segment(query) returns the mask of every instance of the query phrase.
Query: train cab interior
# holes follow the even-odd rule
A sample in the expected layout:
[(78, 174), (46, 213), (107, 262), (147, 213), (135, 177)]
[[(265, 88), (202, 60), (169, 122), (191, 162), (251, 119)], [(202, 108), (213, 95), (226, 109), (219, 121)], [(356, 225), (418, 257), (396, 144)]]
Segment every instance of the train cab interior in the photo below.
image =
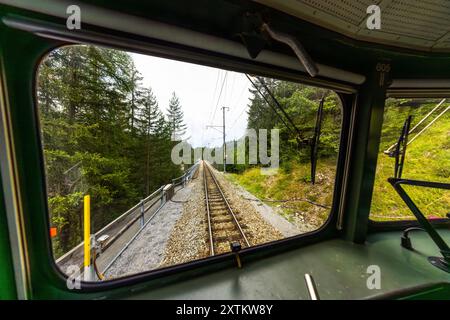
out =
[[(286, 0), (115, 1), (0, 0), (0, 284), (0, 299), (282, 299), (297, 300), (320, 299), (450, 299), (450, 143), (450, 121), (448, 109), (450, 94), (450, 6), (446, 0), (423, 1), (373, 0), (364, 1)], [(36, 92), (38, 68), (43, 58), (53, 50), (74, 45), (92, 45), (262, 77), (272, 78), (334, 91), (342, 104), (341, 123), (329, 217), (322, 226), (313, 231), (214, 256), (105, 281), (83, 282), (76, 290), (67, 288), (67, 276), (56, 265), (50, 236), (46, 179)], [(372, 203), (384, 193), (388, 201), (395, 196), (404, 213), (405, 219), (377, 218), (394, 216), (387, 205), (382, 211)], [(415, 120), (399, 109), (411, 101), (426, 101), (431, 106)], [(409, 163), (420, 164), (420, 168), (435, 167), (439, 180), (411, 174)], [(415, 161), (407, 154), (428, 134), (424, 159)], [(80, 8), (81, 28), (69, 28), (70, 5)], [(441, 123), (441, 129), (443, 145), (439, 145), (429, 132)], [(382, 156), (389, 157), (388, 176), (379, 174)], [(417, 199), (425, 189), (435, 190), (419, 206)], [(382, 124), (388, 115), (395, 128), (389, 131)], [(385, 131), (390, 133), (392, 145), (383, 142)], [(401, 107), (397, 110), (387, 108), (393, 100)], [(382, 179), (386, 189), (376, 188), (377, 179)], [(442, 159), (431, 163), (437, 150)]]

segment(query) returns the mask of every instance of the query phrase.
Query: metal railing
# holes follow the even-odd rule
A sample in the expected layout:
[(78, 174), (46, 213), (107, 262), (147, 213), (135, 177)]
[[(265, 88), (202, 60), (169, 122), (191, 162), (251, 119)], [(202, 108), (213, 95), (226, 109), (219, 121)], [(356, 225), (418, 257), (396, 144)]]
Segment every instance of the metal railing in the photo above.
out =
[[(132, 242), (146, 225), (154, 218), (167, 201), (165, 189), (167, 185), (163, 185), (158, 189), (122, 214), (117, 218), (95, 233), (95, 239), (99, 239), (103, 235), (110, 236), (102, 246), (102, 251), (106, 250), (134, 224), (140, 219), (140, 227), (138, 231), (125, 245), (104, 270), (104, 273)], [(66, 266), (73, 265), (77, 265), (83, 268), (83, 250), (84, 242), (81, 243), (56, 260), (56, 264), (62, 269)], [(199, 165), (199, 161), (192, 166), (181, 176), (172, 180), (173, 188), (177, 187), (184, 188), (189, 181), (191, 180)], [(150, 217), (145, 222), (145, 214), (154, 208), (154, 210)]]
[(188, 181), (189, 182), (191, 180), (198, 167), (200, 163), (200, 161), (197, 161), (196, 163), (186, 170), (186, 172), (181, 176), (171, 180), (174, 187), (177, 187), (181, 185), (184, 187)]
[[(145, 208), (146, 203), (144, 198), (138, 205), (140, 208), (140, 215), (136, 218), (140, 219), (140, 228), (128, 242), (124, 246), (119, 252), (118, 254), (113, 257), (113, 258), (104, 269), (102, 273), (105, 274), (108, 270), (129, 246), (137, 237), (146, 226), (159, 212), (166, 202), (164, 186), (163, 186), (151, 195), (155, 195), (153, 199), (158, 199), (160, 204), (156, 210), (146, 222), (145, 219), (145, 213), (153, 207), (158, 201), (153, 202), (149, 207)], [(145, 198), (148, 199), (149, 197)]]
[[(156, 216), (167, 201), (166, 194), (166, 186), (162, 186), (158, 191), (154, 193), (150, 196), (146, 198), (147, 200), (153, 195), (160, 191), (160, 205), (147, 221), (145, 221), (145, 214), (151, 207), (145, 209), (145, 199), (141, 201), (139, 204), (140, 208), (140, 216), (141, 224), (140, 228), (136, 233), (124, 246), (119, 252), (108, 264), (104, 269), (102, 273), (105, 274), (109, 269), (130, 245), (153, 219)], [(183, 189), (190, 180), (191, 180), (195, 172), (198, 167), (200, 162), (198, 162), (192, 166), (181, 176), (172, 180), (172, 184), (171, 188), (175, 188), (176, 185), (182, 185)]]

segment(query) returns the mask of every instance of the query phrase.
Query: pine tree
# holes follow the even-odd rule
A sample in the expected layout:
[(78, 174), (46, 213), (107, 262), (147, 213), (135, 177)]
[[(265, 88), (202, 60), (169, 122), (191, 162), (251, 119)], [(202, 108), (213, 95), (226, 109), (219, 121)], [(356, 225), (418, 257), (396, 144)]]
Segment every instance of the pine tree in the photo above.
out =
[(162, 134), (159, 127), (161, 120), (164, 121), (164, 117), (158, 107), (158, 104), (151, 88), (143, 90), (144, 94), (142, 102), (142, 108), (140, 118), (141, 126), (141, 131), (144, 137), (145, 148), (145, 172), (144, 177), (145, 191), (145, 195), (150, 194), (151, 188), (151, 177), (152, 171), (158, 170), (154, 166), (154, 157), (158, 150), (156, 150), (157, 145), (156, 140), (161, 138)]
[(139, 71), (135, 68), (134, 63), (131, 63), (130, 70), (129, 80), (130, 84), (128, 88), (129, 90), (130, 99), (129, 104), (130, 102), (130, 128), (132, 133), (134, 133), (136, 124), (136, 116), (138, 105), (142, 104), (144, 98), (145, 92), (143, 92), (141, 86), (141, 82), (143, 78)]
[(142, 104), (139, 110), (139, 118), (138, 125), (141, 133), (147, 137), (155, 133), (157, 121), (162, 115), (161, 111), (159, 110), (157, 101), (155, 96), (151, 88), (147, 88), (142, 90)]
[(186, 132), (187, 127), (184, 123), (184, 116), (179, 99), (173, 91), (172, 97), (169, 102), (169, 106), (167, 110), (168, 116), (168, 120), (170, 127), (171, 137), (172, 141), (181, 141), (183, 136)]

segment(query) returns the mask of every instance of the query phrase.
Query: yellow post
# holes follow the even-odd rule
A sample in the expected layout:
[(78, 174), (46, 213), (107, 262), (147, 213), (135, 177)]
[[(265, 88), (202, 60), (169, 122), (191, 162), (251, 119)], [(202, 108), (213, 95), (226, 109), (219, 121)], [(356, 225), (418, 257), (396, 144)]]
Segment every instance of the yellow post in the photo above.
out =
[(91, 236), (90, 219), (90, 197), (91, 196), (88, 195), (84, 196), (84, 263), (85, 271), (89, 269), (91, 263), (90, 250), (90, 245), (91, 247), (90, 240)]

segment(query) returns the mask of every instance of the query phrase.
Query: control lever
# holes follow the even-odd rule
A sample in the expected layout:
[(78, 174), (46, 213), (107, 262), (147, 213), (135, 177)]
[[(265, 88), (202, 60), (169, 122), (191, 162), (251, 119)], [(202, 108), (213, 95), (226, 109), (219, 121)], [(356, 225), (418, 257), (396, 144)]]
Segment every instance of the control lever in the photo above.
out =
[(239, 254), (240, 249), (241, 251), (241, 245), (240, 243), (236, 241), (237, 242), (231, 242), (230, 244), (230, 248), (231, 250), (235, 255), (238, 268), (242, 268), (242, 263)]
[(416, 230), (419, 231), (426, 231), (422, 228), (416, 227), (413, 227), (405, 229), (401, 238), (401, 246), (409, 250), (414, 250), (412, 245), (411, 240), (409, 237), (409, 232), (412, 231)]
[(311, 301), (312, 300), (320, 300), (317, 289), (316, 285), (312, 276), (313, 275), (307, 274), (306, 274), (304, 275), (306, 283), (306, 284)]

